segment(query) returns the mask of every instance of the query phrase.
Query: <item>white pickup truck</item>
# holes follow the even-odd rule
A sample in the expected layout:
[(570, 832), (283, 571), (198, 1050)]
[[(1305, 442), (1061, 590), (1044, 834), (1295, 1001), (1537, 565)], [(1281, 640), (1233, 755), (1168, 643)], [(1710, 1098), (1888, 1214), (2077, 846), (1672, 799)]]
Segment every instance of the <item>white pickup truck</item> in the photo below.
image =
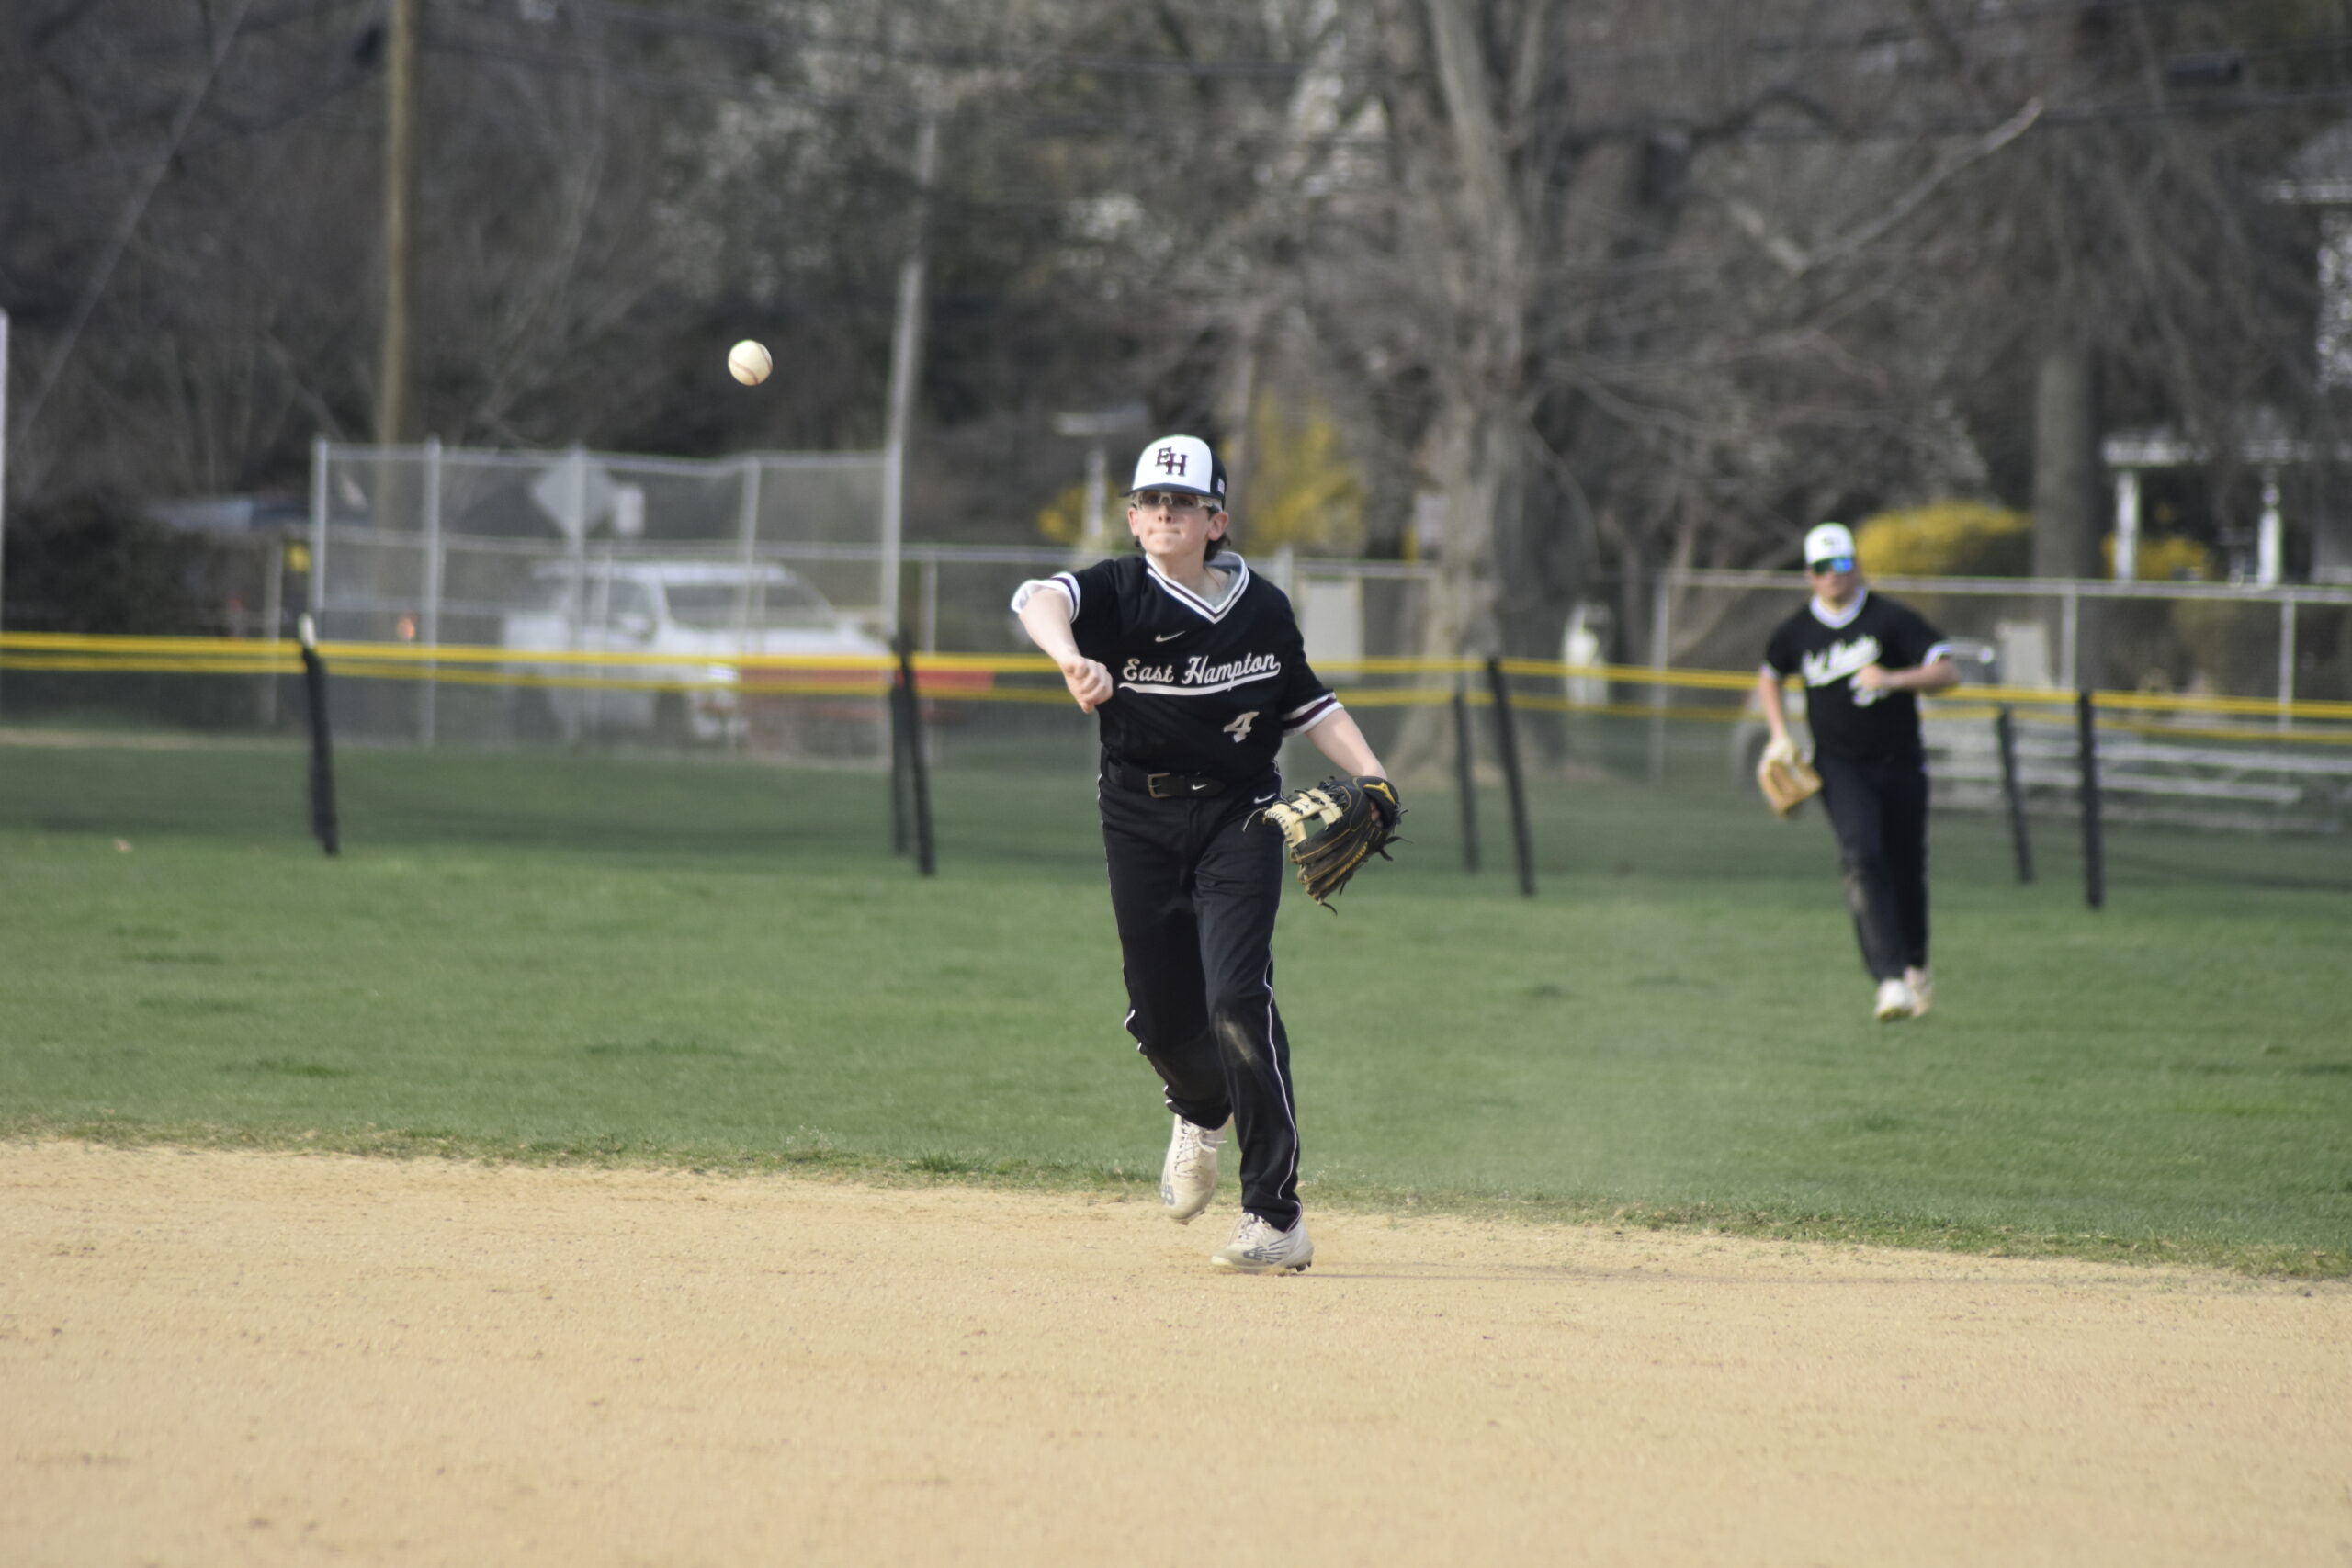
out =
[[(502, 646), (515, 651), (664, 655), (657, 664), (521, 661), (508, 667), (516, 674), (544, 682), (517, 687), (515, 720), (518, 734), (641, 736), (672, 744), (740, 739), (752, 731), (746, 695), (790, 697), (797, 691), (883, 679), (855, 662), (889, 652), (854, 615), (835, 609), (800, 576), (780, 565), (716, 561), (640, 559), (543, 563), (533, 569), (527, 603), (502, 618)], [(737, 673), (737, 655), (853, 656), (840, 670)], [(610, 687), (589, 684), (600, 679), (626, 683)]]

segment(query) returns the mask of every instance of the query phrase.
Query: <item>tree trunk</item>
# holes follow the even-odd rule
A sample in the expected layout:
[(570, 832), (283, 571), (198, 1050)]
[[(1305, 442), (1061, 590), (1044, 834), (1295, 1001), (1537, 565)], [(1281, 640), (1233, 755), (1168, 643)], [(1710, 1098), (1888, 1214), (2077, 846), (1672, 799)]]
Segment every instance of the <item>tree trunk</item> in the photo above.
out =
[[(2076, 344), (2048, 351), (2040, 365), (2036, 390), (2033, 503), (2033, 570), (2038, 578), (2084, 578), (2100, 576), (2099, 462), (2095, 367), (2089, 350)], [(2098, 604), (2086, 601), (2077, 605), (2074, 640), (2073, 680), (2076, 688), (2099, 684)], [(2051, 601), (2044, 611), (2051, 648), (2063, 649), (2066, 643), (2063, 608)]]
[[(1431, 63), (1450, 138), (1450, 157), (1432, 170), (1424, 219), (1437, 231), (1428, 247), (1442, 272), (1456, 351), (1438, 377), (1440, 400), (1429, 459), (1430, 475), (1447, 502), (1438, 580), (1421, 617), (1420, 652), (1431, 659), (1487, 658), (1502, 651), (1498, 613), (1498, 541), (1524, 531), (1498, 526), (1498, 513), (1522, 502), (1527, 465), (1519, 398), (1522, 384), (1528, 292), (1524, 218), (1515, 204), (1495, 100), (1468, 0), (1427, 0)], [(1453, 743), (1448, 709), (1433, 705), (1408, 708), (1388, 763), (1402, 777), (1433, 776), (1448, 766)]]
[(2033, 498), (2033, 570), (2038, 577), (2088, 577), (2101, 575), (2099, 490), (2100, 481), (2095, 367), (2089, 352), (2077, 344), (2051, 349), (2040, 363), (2037, 384)]

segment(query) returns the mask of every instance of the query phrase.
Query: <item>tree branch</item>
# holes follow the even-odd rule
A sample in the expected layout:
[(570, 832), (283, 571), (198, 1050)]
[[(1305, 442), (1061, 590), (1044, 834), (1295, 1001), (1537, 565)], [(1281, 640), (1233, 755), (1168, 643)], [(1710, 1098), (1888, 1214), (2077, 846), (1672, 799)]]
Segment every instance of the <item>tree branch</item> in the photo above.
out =
[(1724, 198), (1726, 214), (1793, 278), (1843, 260), (1884, 237), (1925, 204), (1948, 181), (1967, 167), (1989, 156), (2023, 135), (2043, 113), (2042, 101), (2036, 96), (2003, 124), (1966, 146), (1943, 157), (1932, 170), (1894, 199), (1875, 218), (1809, 252), (1775, 229), (1758, 209), (1739, 198)]

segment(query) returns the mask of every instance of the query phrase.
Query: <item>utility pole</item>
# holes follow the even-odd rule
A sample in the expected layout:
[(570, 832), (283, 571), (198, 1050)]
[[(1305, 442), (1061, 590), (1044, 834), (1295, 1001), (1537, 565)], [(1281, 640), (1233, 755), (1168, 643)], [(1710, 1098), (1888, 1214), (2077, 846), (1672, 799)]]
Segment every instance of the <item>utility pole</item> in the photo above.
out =
[(389, 0), (387, 25), (386, 120), (382, 233), (384, 275), (376, 408), (376, 442), (384, 446), (401, 441), (409, 422), (410, 359), (413, 233), (416, 185), (414, 142), (419, 0)]
[(937, 156), (937, 107), (926, 104), (918, 133), (914, 173), (918, 193), (910, 248), (899, 272), (887, 418), (882, 512), (881, 609), (886, 622), (886, 635), (895, 637), (899, 628), (899, 582), (907, 447), (920, 362), (927, 241), (928, 198), (935, 177)]

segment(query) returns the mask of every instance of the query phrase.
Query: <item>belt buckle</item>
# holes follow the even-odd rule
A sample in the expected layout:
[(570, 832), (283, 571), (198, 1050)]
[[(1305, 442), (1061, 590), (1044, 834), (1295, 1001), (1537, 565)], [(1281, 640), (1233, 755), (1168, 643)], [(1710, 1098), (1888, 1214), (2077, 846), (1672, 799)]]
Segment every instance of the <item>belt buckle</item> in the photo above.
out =
[(1163, 782), (1175, 775), (1166, 773), (1148, 773), (1147, 777), (1147, 794), (1153, 798), (1173, 798), (1177, 797), (1173, 792), (1164, 791), (1161, 786)]

